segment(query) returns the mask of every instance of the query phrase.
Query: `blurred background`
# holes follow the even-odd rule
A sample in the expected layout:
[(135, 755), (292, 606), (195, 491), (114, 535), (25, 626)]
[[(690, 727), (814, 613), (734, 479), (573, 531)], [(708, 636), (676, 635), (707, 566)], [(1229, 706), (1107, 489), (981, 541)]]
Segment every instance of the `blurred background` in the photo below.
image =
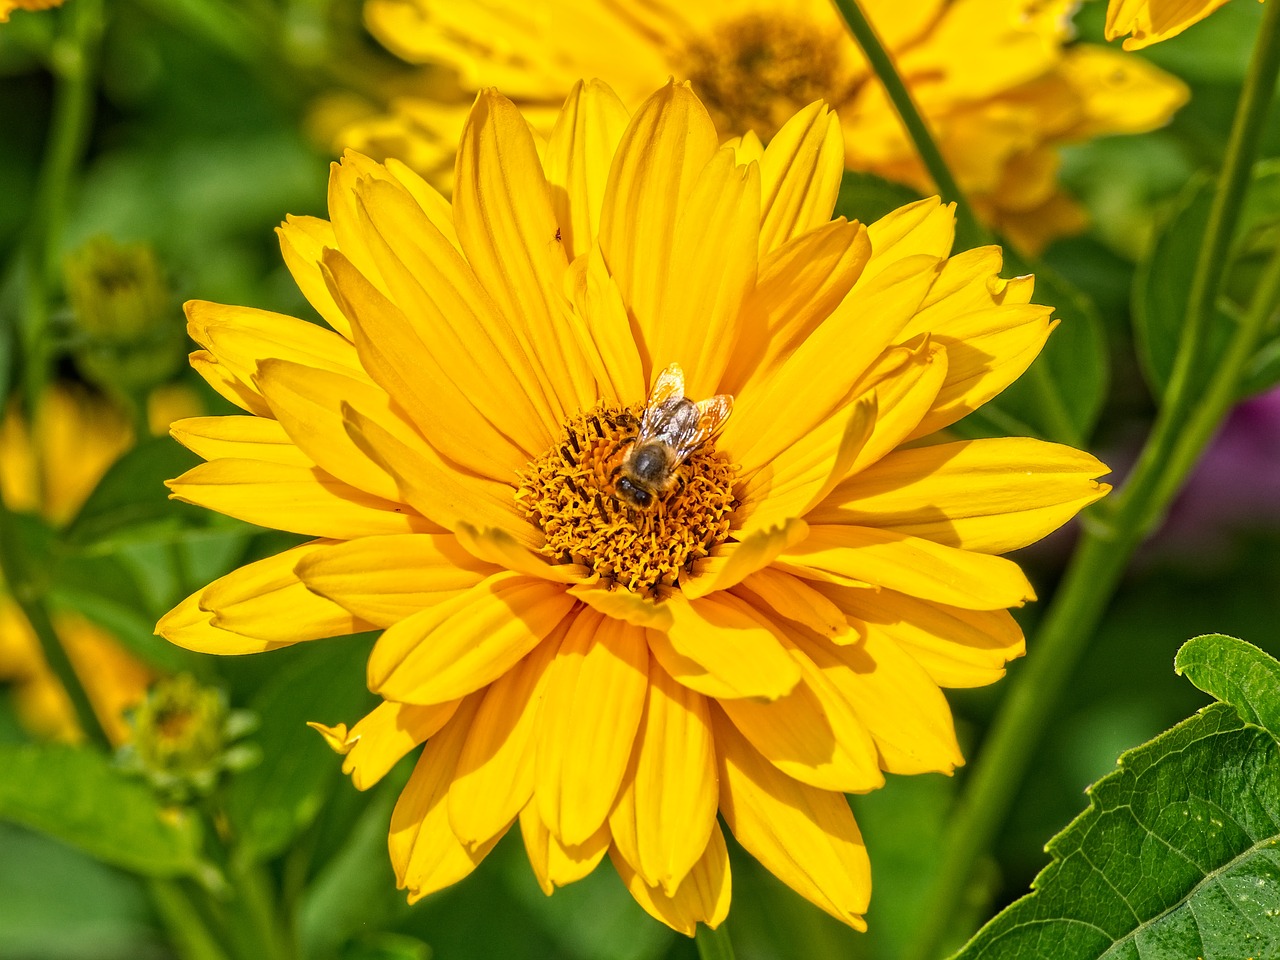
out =
[[(637, 960), (696, 957), (693, 944), (643, 915), (609, 868), (546, 899), (536, 885), (514, 832), (471, 878), (409, 909), (396, 889), (385, 851), (385, 822), (409, 768), (405, 764), (366, 796), (341, 777), (338, 761), (302, 721), (353, 720), (370, 700), (360, 684), (370, 638), (310, 644), (257, 657), (208, 659), (169, 646), (152, 635), (154, 620), (196, 587), (293, 539), (167, 501), (162, 483), (195, 461), (164, 434), (172, 418), (233, 410), (187, 369), (181, 303), (193, 297), (310, 316), (281, 259), (273, 228), (286, 213), (323, 216), (334, 129), (421, 76), (388, 54), (366, 32), (355, 0), (108, 0), (81, 170), (71, 179), (57, 250), (62, 289), (49, 296), (56, 392), (32, 430), (11, 402), (0, 435), (0, 483), (10, 509), (24, 513), (18, 548), (49, 580), (55, 625), (73, 669), (92, 662), (105, 679), (94, 708), (109, 712), (111, 697), (134, 700), (156, 679), (193, 675), (213, 699), (179, 688), (168, 695), (211, 717), (219, 737), (204, 753), (165, 726), (164, 706), (153, 707), (150, 745), (185, 751), (182, 775), (154, 787), (197, 797), (225, 790), (230, 810), (277, 817), (260, 828), (265, 867), (298, 908), (302, 956)], [(1174, 651), (1189, 636), (1228, 633), (1280, 654), (1275, 612), (1280, 589), (1280, 392), (1252, 398), (1235, 411), (1159, 535), (1143, 550), (1069, 689), (984, 878), (971, 891), (973, 915), (984, 918), (1022, 893), (1046, 860), (1042, 845), (1084, 807), (1083, 788), (1114, 767), (1117, 756), (1195, 711), (1206, 699), (1171, 670)], [(1217, 168), (1260, 14), (1259, 5), (1238, 0), (1189, 32), (1141, 54), (1190, 84), (1192, 100), (1160, 131), (1066, 147), (1062, 179), (1091, 215), (1087, 233), (1051, 244), (1043, 260), (1093, 301), (1103, 325), (1113, 373), (1090, 449), (1123, 475), (1153, 416), (1129, 324), (1135, 275), (1163, 226), (1185, 206), (1196, 173)], [(938, 775), (891, 779), (885, 790), (852, 800), (872, 856), (875, 887), (867, 935), (854, 934), (811, 907), (734, 850), (734, 904), (728, 924), (743, 960), (805, 956), (892, 957), (898, 931), (911, 929), (955, 783)], [(146, 883), (28, 829), (0, 824), (0, 957), (22, 960), (143, 960), (173, 956)], [(29, 296), (18, 253), (31, 242), (55, 101), (59, 32), (80, 0), (54, 12), (15, 11), (0, 40), (0, 396), (24, 384), (17, 323)], [(0, 745), (76, 736), (74, 715), (9, 598), (0, 609)], [(1070, 528), (1018, 555), (1043, 600), (1049, 596), (1072, 543)], [(970, 754), (1003, 690), (949, 691)], [(1074, 20), (1081, 37), (1100, 43), (1105, 3), (1085, 2)], [(856, 183), (842, 199), (841, 213), (868, 219), (880, 213)], [(1263, 156), (1280, 157), (1280, 122), (1271, 122)], [(1034, 622), (1041, 604), (1018, 611), (1034, 643)], [(30, 482), (36, 445), (46, 476)], [(117, 744), (134, 738), (127, 729), (107, 730)]]

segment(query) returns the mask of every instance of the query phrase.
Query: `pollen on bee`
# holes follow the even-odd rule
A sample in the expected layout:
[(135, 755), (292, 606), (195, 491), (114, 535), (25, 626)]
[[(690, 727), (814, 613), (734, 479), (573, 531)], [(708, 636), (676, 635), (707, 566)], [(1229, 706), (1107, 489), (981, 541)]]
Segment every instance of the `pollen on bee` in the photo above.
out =
[(692, 574), (695, 564), (728, 538), (732, 514), (737, 505), (734, 490), (736, 467), (710, 444), (693, 453), (678, 467), (679, 475), (670, 493), (650, 509), (638, 510), (616, 496), (615, 485), (626, 449), (637, 436), (640, 408), (603, 405), (566, 420), (563, 437), (521, 474), (515, 499), (525, 515), (543, 531), (546, 541), (541, 551), (554, 562), (584, 564), (606, 583), (651, 597), (679, 584), (680, 577)]

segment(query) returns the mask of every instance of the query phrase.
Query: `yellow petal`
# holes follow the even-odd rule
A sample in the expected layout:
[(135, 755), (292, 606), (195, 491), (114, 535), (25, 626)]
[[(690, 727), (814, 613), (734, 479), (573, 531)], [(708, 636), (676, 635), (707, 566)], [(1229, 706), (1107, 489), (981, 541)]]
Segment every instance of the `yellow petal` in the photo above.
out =
[(840, 609), (820, 592), (800, 578), (776, 569), (766, 567), (745, 578), (734, 590), (735, 594), (745, 599), (762, 613), (770, 612), (795, 621), (823, 636), (833, 638), (844, 635), (849, 627), (846, 618)]
[(558, 838), (569, 846), (583, 844), (601, 827), (613, 805), (632, 752), (648, 686), (648, 648), (640, 629), (586, 610), (576, 616), (550, 669), (537, 731), (536, 797), (541, 818)]
[(701, 923), (715, 929), (727, 918), (731, 897), (730, 867), (726, 846), (719, 825), (715, 823), (705, 851), (674, 893), (669, 895), (660, 888), (648, 885), (620, 853), (616, 845), (610, 849), (611, 860), (635, 901), (651, 916), (689, 937), (695, 936), (697, 924)]
[(660, 304), (661, 322), (649, 328), (646, 338), (655, 369), (678, 361), (685, 372), (687, 395), (698, 399), (715, 394), (735, 346), (735, 332), (743, 301), (756, 282), (760, 212), (760, 172), (757, 165), (737, 166), (732, 149), (722, 148), (699, 174), (678, 219), (671, 243), (671, 268)]
[(663, 321), (660, 311), (672, 264), (672, 245), (678, 218), (702, 169), (718, 150), (717, 134), (707, 112), (686, 83), (671, 82), (644, 102), (634, 115), (619, 144), (608, 179), (601, 216), (600, 245), (606, 261), (641, 332), (646, 369), (655, 363), (648, 349)]
[(337, 604), (310, 591), (294, 572), (296, 565), (315, 551), (324, 549), (333, 542), (319, 541), (297, 547), (241, 567), (211, 583), (200, 595), (199, 606), (210, 614), (210, 622), (214, 627), (268, 642), (289, 643), (324, 637), (341, 636), (373, 629), (374, 625), (357, 617)]
[[(757, 527), (738, 541), (725, 544), (718, 548), (716, 554), (698, 563), (693, 576), (682, 582), (682, 592), (689, 600), (697, 599), (728, 588), (767, 566), (783, 552), (802, 542), (808, 533), (807, 523), (797, 518), (788, 518), (770, 527)], [(645, 624), (655, 627), (659, 624)]]
[(556, 654), (569, 621), (565, 621), (522, 661), (490, 685), (468, 731), (458, 762), (449, 802), (449, 819), (455, 836), (470, 847), (483, 843), (504, 829), (531, 798), (534, 785), (534, 734), (549, 665)]
[[(495, 424), (477, 410), (464, 390), (452, 380), (442, 359), (455, 359), (445, 351), (450, 341), (442, 339), (434, 349), (417, 336), (405, 313), (375, 289), (341, 254), (327, 250), (324, 267), (337, 297), (352, 319), (356, 347), (365, 366), (381, 388), (398, 401), (426, 438), (442, 453), (468, 469), (493, 478), (507, 479), (528, 462), (528, 454), (506, 437)], [(420, 314), (426, 311), (420, 304), (415, 305), (405, 296)], [(339, 395), (333, 399), (339, 403), (346, 397)]]
[(721, 783), (721, 813), (740, 844), (778, 878), (815, 905), (858, 930), (867, 929), (862, 917), (868, 906), (871, 887), (870, 864), (862, 838), (844, 796), (802, 784), (777, 770), (754, 750), (723, 715), (713, 710)]
[(349, 730), (341, 723), (332, 728), (312, 721), (307, 724), (319, 732), (336, 752), (345, 756), (342, 771), (350, 776), (356, 789), (364, 791), (378, 783), (402, 757), (434, 735), (453, 717), (461, 701), (452, 701), (439, 705), (421, 706), (384, 701)]
[(736, 395), (751, 377), (764, 381), (789, 354), (830, 315), (852, 288), (872, 252), (866, 227), (839, 218), (791, 240), (761, 258), (756, 286), (743, 301), (740, 336), (718, 390)]
[(626, 307), (616, 283), (609, 273), (598, 244), (593, 244), (588, 251), (571, 265), (566, 281), (581, 327), (574, 327), (587, 342), (582, 344), (584, 356), (593, 364), (600, 364), (594, 375), (602, 399), (629, 405), (644, 396), (646, 386), (639, 352)]
[(766, 463), (849, 402), (855, 384), (908, 322), (935, 277), (940, 261), (923, 257), (912, 257), (895, 263), (864, 288), (861, 282), (830, 316), (792, 353), (766, 382), (751, 381), (743, 390), (719, 443), (747, 470)]
[(1051, 307), (1013, 304), (974, 312), (939, 326), (930, 336), (933, 342), (946, 347), (948, 367), (947, 377), (930, 411), (921, 421), (910, 439), (926, 436), (955, 422), (1001, 392), (1027, 369), (1039, 354), (1057, 321), (1050, 321)]
[(993, 682), (1004, 675), (1006, 661), (1024, 655), (1025, 645), (1021, 629), (1007, 610), (973, 611), (920, 600), (887, 590), (876, 592), (853, 590), (825, 584), (814, 584), (816, 588), (838, 605), (865, 636), (876, 632), (901, 647), (922, 667), (933, 681), (942, 687), (975, 687)]
[(581, 844), (566, 845), (548, 829), (538, 812), (536, 799), (520, 811), (519, 820), (527, 856), (540, 887), (549, 897), (556, 888), (582, 879), (593, 871), (609, 848), (610, 838), (607, 826), (603, 824)]
[(651, 649), (663, 667), (674, 679), (696, 691), (718, 698), (750, 697), (776, 699), (789, 693), (800, 679), (800, 668), (781, 643), (767, 617), (759, 614), (738, 598), (723, 592), (691, 602), (682, 596), (674, 594), (665, 604), (674, 616), (672, 626), (666, 634), (653, 630), (648, 631)]
[(1110, 488), (1093, 479), (1108, 472), (1108, 468), (1091, 455), (1065, 446), (1030, 439), (1000, 438), (943, 444), (894, 452), (840, 485), (809, 517), (815, 523), (841, 523), (885, 528), (955, 547), (993, 554), (1006, 553), (1039, 540), (1105, 494)]
[(836, 201), (844, 169), (844, 145), (838, 118), (824, 102), (818, 101), (804, 108), (787, 121), (770, 141), (761, 161), (763, 200), (759, 241), (761, 254), (766, 253), (829, 221)]
[(670, 612), (664, 604), (619, 587), (610, 587), (601, 583), (575, 585), (568, 592), (598, 613), (640, 627), (647, 627), (663, 631), (668, 630), (672, 621)]
[(273, 419), (255, 416), (215, 416), (187, 418), (173, 422), (169, 428), (170, 434), (181, 444), (206, 460), (225, 458), (257, 460), (308, 468), (315, 465), (293, 442), (280, 424)]
[(807, 578), (856, 585), (869, 583), (915, 596), (968, 609), (989, 610), (1022, 605), (1036, 595), (1017, 564), (1003, 558), (965, 551), (886, 530), (842, 525), (811, 526), (809, 539), (781, 556), (781, 561), (794, 566), (791, 571)]
[(458, 151), (453, 206), (455, 226), (471, 267), (509, 320), (527, 353), (543, 368), (548, 395), (561, 419), (590, 406), (595, 400), (590, 375), (575, 347), (558, 335), (564, 302), (561, 286), (567, 260), (552, 205), (550, 191), (527, 124), (511, 101), (489, 89), (480, 92), (464, 129)]
[(263, 652), (291, 645), (290, 642), (260, 640), (214, 627), (211, 623), (211, 615), (199, 607), (199, 600), (204, 587), (181, 602), (161, 618), (154, 633), (179, 646), (196, 652), (224, 655), (234, 655)]
[(672, 897), (702, 855), (715, 825), (718, 796), (714, 749), (706, 698), (673, 681), (656, 661), (650, 661), (647, 703), (634, 752), (631, 788), (618, 804), (630, 803), (634, 822), (636, 866), (648, 885), (658, 887)]
[(172, 498), (211, 509), (250, 523), (302, 534), (344, 540), (376, 534), (432, 532), (439, 528), (408, 506), (366, 494), (319, 469), (270, 462), (227, 458), (199, 465), (168, 483)]
[(252, 379), (259, 361), (274, 357), (285, 358), (314, 367), (367, 379), (353, 346), (341, 335), (318, 325), (291, 317), (247, 307), (231, 306), (202, 301), (189, 301), (184, 305), (190, 335), (211, 353), (218, 363), (245, 390), (257, 396)]
[(437, 523), (450, 531), (463, 522), (502, 529), (526, 546), (539, 547), (542, 536), (518, 513), (511, 485), (471, 474), (446, 461), (424, 441), (411, 444), (392, 434), (345, 403), (343, 409), (345, 428), (357, 446), (395, 479), (403, 499), (420, 510), (426, 510)]
[(359, 617), (383, 628), (467, 591), (498, 570), (462, 549), (451, 534), (411, 534), (388, 536), (372, 536), (313, 550), (297, 564), (296, 573), (311, 591), (332, 600)]
[(483, 561), (530, 576), (564, 584), (576, 584), (595, 576), (584, 566), (571, 563), (550, 563), (544, 556), (529, 549), (503, 530), (491, 528), (480, 529), (461, 521), (455, 532), (458, 543), (474, 556)]
[(295, 282), (310, 304), (333, 329), (350, 339), (351, 333), (349, 322), (329, 292), (320, 269), (321, 255), (325, 247), (337, 248), (338, 242), (331, 223), (315, 217), (289, 215), (276, 230), (283, 258)]
[(189, 353), (189, 364), (218, 394), (231, 403), (259, 417), (271, 418), (270, 409), (266, 403), (257, 393), (255, 388), (238, 380), (228, 367), (219, 363), (209, 350), (199, 350)]
[(1178, 35), (1225, 4), (1227, 0), (1192, 0), (1188, 2), (1163, 3), (1156, 0), (1112, 0), (1108, 8), (1105, 35), (1107, 40), (1114, 40), (1128, 33), (1133, 35), (1124, 41), (1123, 48), (1127, 51), (1137, 50)]
[(873, 254), (862, 273), (855, 289), (861, 289), (887, 268), (904, 259), (921, 255), (944, 259), (950, 252), (954, 237), (954, 205), (940, 203), (936, 196), (913, 202), (895, 210), (868, 226)]
[(916, 432), (936, 400), (948, 373), (948, 356), (944, 348), (933, 344), (924, 336), (909, 343), (886, 350), (857, 385), (856, 390), (874, 393), (877, 405), (877, 418), (869, 436), (858, 451), (849, 470), (851, 475), (876, 462)]
[(849, 472), (872, 433), (877, 421), (877, 401), (874, 392), (868, 397), (856, 401), (824, 423), (820, 424), (747, 477), (738, 494), (741, 504), (735, 515), (735, 524), (741, 524), (737, 536), (748, 536), (754, 531), (808, 515), (812, 507), (824, 499)]
[[(433, 379), (428, 390), (399, 352), (430, 353), (441, 369), (440, 376), (451, 391), (470, 403), (520, 447), (532, 453), (543, 450), (559, 425), (536, 364), (519, 341), (511, 321), (503, 316), (445, 230), (452, 234), (452, 225), (440, 225), (400, 190), (385, 182), (373, 181), (360, 185), (360, 207), (367, 240), (382, 266), (391, 297), (404, 313), (404, 326), (370, 331), (371, 346), (385, 353), (383, 366), (393, 366), (408, 388), (432, 405), (440, 385)], [(374, 323), (381, 318), (376, 311), (370, 319)]]
[(948, 705), (940, 690), (908, 653), (881, 633), (870, 630), (859, 644), (839, 645), (793, 633), (793, 640), (821, 671), (836, 696), (851, 709), (874, 741), (881, 768), (897, 775), (933, 772), (950, 773), (963, 762)]
[(786, 648), (801, 670), (801, 680), (790, 693), (769, 703), (746, 699), (720, 700), (720, 707), (750, 744), (781, 772), (813, 787), (845, 793), (863, 793), (881, 787), (884, 782), (872, 737), (849, 702), (788, 635)]
[(474, 849), (468, 849), (453, 835), (448, 822), (448, 795), (458, 756), (479, 701), (478, 694), (465, 700), (449, 723), (427, 743), (407, 784), (392, 813), (388, 846), (399, 889), (407, 889), (409, 902), (414, 902), (469, 875), (495, 845), (500, 836)]
[(593, 79), (576, 83), (570, 92), (549, 139), (544, 159), (546, 178), (551, 187), (556, 219), (561, 229), (560, 239), (571, 261), (595, 246), (608, 174), (618, 144), (629, 121), (628, 112), (611, 88), (601, 81)]
[(516, 664), (556, 627), (575, 603), (559, 585), (506, 572), (493, 575), (465, 593), (409, 617), (386, 630), (375, 645), (368, 662), (368, 685), (372, 691), (401, 702), (429, 704), (455, 699), (491, 683)]
[(276, 419), (296, 445), (321, 469), (356, 488), (383, 499), (393, 501), (400, 499), (396, 483), (388, 473), (372, 461), (350, 440), (343, 426), (342, 403), (349, 403), (396, 434), (413, 436), (413, 430), (401, 415), (393, 401), (380, 389), (361, 380), (279, 359), (268, 359), (259, 363), (255, 383), (271, 407)]

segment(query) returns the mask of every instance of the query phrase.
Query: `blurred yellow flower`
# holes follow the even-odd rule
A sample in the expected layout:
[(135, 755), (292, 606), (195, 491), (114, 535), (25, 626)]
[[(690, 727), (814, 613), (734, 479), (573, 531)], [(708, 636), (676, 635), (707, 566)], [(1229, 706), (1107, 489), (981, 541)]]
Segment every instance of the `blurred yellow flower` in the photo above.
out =
[(65, 0), (0, 0), (0, 23), (8, 22), (12, 13), (16, 10), (23, 10), (36, 11), (45, 10), (60, 6)]
[(988, 400), (1025, 371), (1051, 332), (1050, 308), (1030, 303), (1032, 279), (1001, 280), (998, 247), (951, 255), (953, 210), (931, 198), (867, 226), (831, 217), (845, 156), (836, 115), (814, 102), (785, 123), (766, 149), (750, 140), (726, 147), (689, 85), (671, 82), (630, 114), (606, 84), (575, 84), (542, 152), (516, 106), (490, 89), (481, 92), (461, 134), (452, 204), (398, 160), (380, 165), (352, 152), (331, 171), (328, 220), (290, 216), (279, 231), (285, 262), (328, 328), (251, 308), (189, 302), (194, 367), (247, 415), (178, 421), (172, 434), (208, 461), (170, 483), (175, 498), (316, 540), (225, 575), (169, 612), (156, 630), (181, 647), (226, 655), (265, 651), (316, 638), (381, 628), (366, 678), (384, 702), (352, 727), (318, 725), (361, 790), (426, 741), (391, 821), (390, 850), (399, 883), (413, 901), (468, 875), (517, 819), (538, 881), (546, 892), (588, 874), (607, 853), (640, 905), (678, 931), (723, 920), (730, 897), (728, 863), (717, 810), (745, 848), (801, 895), (858, 929), (870, 895), (870, 863), (843, 793), (877, 789), (885, 773), (949, 772), (962, 761), (941, 687), (988, 684), (1024, 646), (1008, 610), (1034, 595), (1017, 564), (994, 555), (1038, 540), (1109, 489), (1094, 479), (1108, 469), (1087, 453), (1024, 438), (917, 444)]
[[(512, 96), (539, 134), (550, 134), (558, 105), (578, 76), (600, 76), (616, 88), (624, 104), (632, 109), (669, 74), (690, 80), (725, 138), (753, 132), (768, 141), (792, 113), (819, 97), (834, 105), (845, 129), (846, 166), (905, 183), (927, 194), (934, 189), (890, 103), (829, 0), (733, 0), (709, 5), (662, 0), (637, 5), (608, 0), (525, 2), (521, 0), (366, 0), (367, 26), (392, 52), (412, 63), (440, 65), (457, 75), (452, 89), (437, 75), (428, 89), (395, 96), (387, 113), (341, 127), (337, 142), (377, 157), (397, 157), (447, 190), (456, 140), (475, 90), (492, 82)], [(1105, 135), (1142, 132), (1163, 125), (1188, 96), (1184, 84), (1144, 61), (1098, 45), (1070, 45), (1073, 0), (924, 0), (863, 0), (863, 4), (930, 125), (959, 182), (985, 219), (1028, 250), (1084, 226), (1084, 212), (1058, 186), (1059, 146)]]
[(1192, 25), (1204, 19), (1225, 4), (1228, 0), (1110, 0), (1107, 12), (1105, 31), (1106, 40), (1114, 40), (1130, 34), (1123, 44), (1124, 50), (1137, 50), (1178, 35)]
[[(132, 445), (133, 437), (126, 415), (108, 401), (81, 388), (61, 386), (50, 389), (41, 400), (34, 431), (28, 427), (15, 404), (0, 423), (0, 485), (7, 508), (16, 512), (34, 513), (55, 526), (69, 521), (113, 462)], [(154, 675), (150, 669), (122, 649), (106, 631), (77, 614), (61, 610), (54, 615), (54, 627), (108, 737), (117, 745), (129, 738), (124, 712), (141, 701)], [(18, 606), (4, 592), (0, 582), (0, 681), (11, 684), (20, 720), (36, 736), (75, 741), (80, 736), (71, 702), (45, 659), (38, 640)], [(195, 411), (189, 390), (169, 387), (152, 395), (150, 408), (153, 430), (162, 433), (175, 414), (186, 416)]]

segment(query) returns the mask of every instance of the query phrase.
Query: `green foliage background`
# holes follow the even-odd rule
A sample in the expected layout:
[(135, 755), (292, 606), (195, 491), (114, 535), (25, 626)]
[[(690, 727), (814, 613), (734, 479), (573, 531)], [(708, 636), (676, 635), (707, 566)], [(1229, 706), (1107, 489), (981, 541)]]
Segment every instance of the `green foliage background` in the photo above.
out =
[[(143, 443), (120, 463), (59, 541), (34, 522), (22, 531), (27, 554), (50, 558), (53, 604), (82, 611), (162, 670), (193, 672), (260, 716), (261, 765), (229, 779), (221, 800), (244, 841), (230, 862), (213, 862), (191, 823), (163, 823), (143, 785), (115, 780), (101, 757), (81, 751), (36, 752), (0, 697), (0, 957), (30, 960), (127, 960), (202, 955), (200, 943), (174, 944), (162, 918), (198, 908), (172, 899), (183, 883), (234, 884), (223, 909), (245, 924), (263, 924), (279, 958), (572, 958), (576, 960), (653, 960), (696, 956), (695, 946), (643, 915), (608, 868), (548, 899), (537, 889), (516, 836), (509, 836), (474, 877), (409, 909), (397, 891), (385, 851), (387, 819), (407, 765), (365, 796), (341, 778), (338, 761), (302, 721), (352, 721), (370, 701), (362, 685), (367, 637), (214, 662), (168, 646), (150, 635), (156, 618), (201, 583), (290, 543), (289, 538), (168, 503), (160, 482), (184, 470), (190, 456), (168, 440)], [(111, 13), (81, 184), (71, 199), (64, 246), (70, 250), (97, 233), (153, 244), (176, 291), (173, 324), (187, 297), (247, 304), (305, 317), (308, 309), (280, 260), (272, 229), (285, 213), (324, 215), (328, 154), (304, 132), (317, 96), (349, 80), (325, 65), (344, 62), (367, 83), (396, 70), (359, 31), (356, 5), (312, 0), (226, 5), (210, 0), (109, 0)], [(1041, 286), (1077, 321), (1030, 380), (968, 430), (1037, 433), (1080, 443), (1122, 471), (1148, 428), (1171, 358), (1170, 303), (1186, 296), (1170, 279), (1189, 275), (1210, 181), (1196, 173), (1216, 171), (1260, 16), (1258, 5), (1240, 0), (1147, 56), (1192, 84), (1193, 98), (1168, 127), (1147, 135), (1098, 141), (1067, 150), (1064, 177), (1091, 210), (1092, 231), (1049, 248)], [(1084, 788), (1113, 770), (1118, 755), (1192, 715), (1206, 699), (1171, 669), (1178, 644), (1197, 633), (1226, 632), (1280, 653), (1275, 597), (1280, 596), (1280, 509), (1248, 524), (1159, 537), (1141, 553), (1069, 686), (997, 845), (968, 893), (964, 935), (1021, 894), (1049, 860), (1043, 845), (1085, 807)], [(867, 935), (855, 935), (801, 901), (735, 849), (732, 938), (742, 959), (847, 957), (894, 960), (917, 925), (957, 781), (925, 776), (891, 779), (884, 791), (852, 800), (871, 852), (876, 886)], [(46, 60), (51, 33), (63, 12), (17, 15), (0, 33), (0, 264), (14, 265), (28, 228), (53, 105)], [(967, 754), (979, 744), (1003, 687), (950, 693)], [(866, 177), (848, 179), (840, 211), (869, 220), (903, 200), (902, 190)], [(1062, 569), (1071, 536), (1068, 531), (1017, 556), (1045, 597)], [(1245, 220), (1264, 235), (1280, 221), (1280, 171), (1264, 165)], [(244, 893), (266, 885), (298, 919), (294, 938)], [(1218, 726), (1276, 746), (1224, 705), (1184, 723)], [(1260, 352), (1250, 387), (1260, 390), (1280, 379), (1280, 349)], [(23, 292), (11, 265), (0, 287), (0, 315), (10, 324)], [(0, 331), (0, 388), (15, 374), (13, 328)], [(1104, 4), (1093, 2), (1076, 19), (1084, 38), (1100, 40)], [(1273, 109), (1261, 153), (1280, 158), (1280, 120)], [(1244, 302), (1251, 278), (1244, 255), (1227, 291)], [(1044, 414), (1046, 389), (1072, 414), (1065, 427)], [(1035, 605), (1021, 615), (1034, 642)], [(1201, 685), (1233, 705), (1238, 700), (1207, 681)], [(70, 337), (69, 317), (60, 313), (53, 327)], [(230, 410), (205, 390), (211, 412)], [(188, 878), (161, 889), (155, 878)]]

